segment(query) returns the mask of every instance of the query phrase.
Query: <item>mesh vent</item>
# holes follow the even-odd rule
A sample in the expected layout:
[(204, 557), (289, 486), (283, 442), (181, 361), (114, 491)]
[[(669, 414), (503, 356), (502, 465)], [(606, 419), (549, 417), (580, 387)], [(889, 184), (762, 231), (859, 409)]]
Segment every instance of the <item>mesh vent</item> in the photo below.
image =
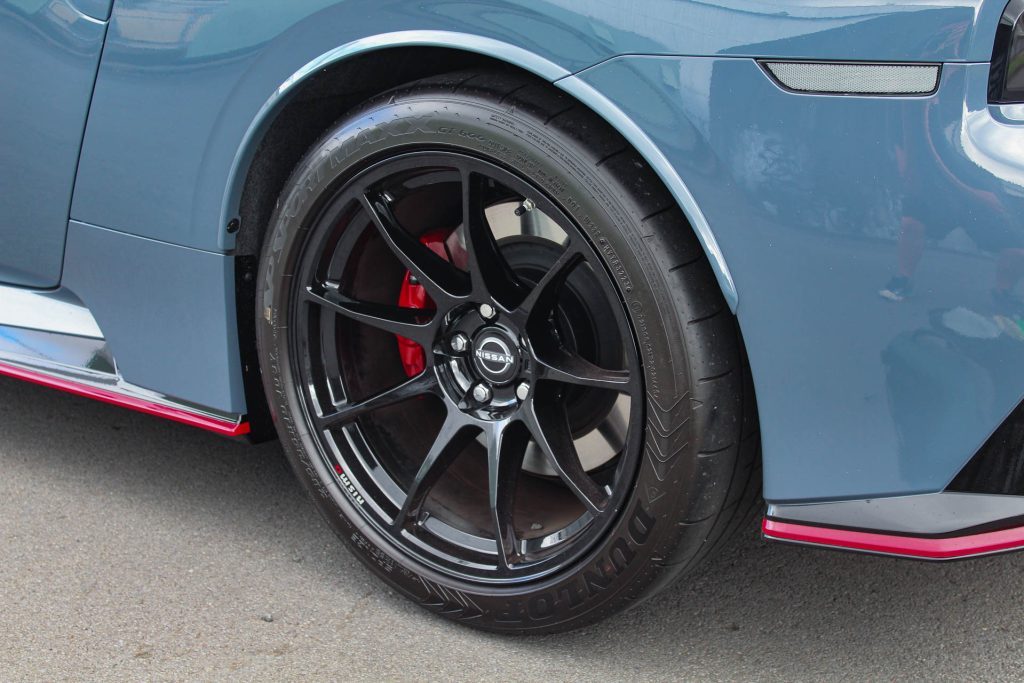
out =
[(784, 86), (792, 90), (828, 94), (873, 94), (896, 95), (922, 95), (934, 92), (938, 83), (939, 67), (934, 65), (868, 64), (789, 62), (762, 62), (763, 66)]

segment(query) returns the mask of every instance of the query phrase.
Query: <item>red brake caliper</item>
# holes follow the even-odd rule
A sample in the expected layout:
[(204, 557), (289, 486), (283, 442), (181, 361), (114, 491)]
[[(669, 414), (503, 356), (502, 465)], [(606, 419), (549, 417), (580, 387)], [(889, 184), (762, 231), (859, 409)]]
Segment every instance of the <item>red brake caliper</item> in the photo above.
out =
[[(455, 231), (451, 229), (438, 229), (424, 233), (419, 241), (444, 260), (455, 263), (457, 267), (464, 267), (466, 262), (465, 253), (455, 237)], [(410, 272), (404, 274), (397, 305), (407, 308), (427, 310), (434, 310), (436, 306), (423, 287)], [(410, 378), (419, 374), (425, 369), (425, 356), (423, 348), (415, 341), (396, 335), (400, 357), (405, 372)]]

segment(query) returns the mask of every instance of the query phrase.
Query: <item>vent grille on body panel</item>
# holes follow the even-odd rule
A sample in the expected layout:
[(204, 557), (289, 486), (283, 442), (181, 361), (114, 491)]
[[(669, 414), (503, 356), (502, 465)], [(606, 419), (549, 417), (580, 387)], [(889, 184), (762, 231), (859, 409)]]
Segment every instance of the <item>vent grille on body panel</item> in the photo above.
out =
[(840, 95), (891, 95), (918, 96), (933, 93), (937, 88), (940, 70), (939, 65), (846, 63), (836, 62), (791, 62), (765, 61), (760, 63), (779, 84), (786, 88), (797, 92)]

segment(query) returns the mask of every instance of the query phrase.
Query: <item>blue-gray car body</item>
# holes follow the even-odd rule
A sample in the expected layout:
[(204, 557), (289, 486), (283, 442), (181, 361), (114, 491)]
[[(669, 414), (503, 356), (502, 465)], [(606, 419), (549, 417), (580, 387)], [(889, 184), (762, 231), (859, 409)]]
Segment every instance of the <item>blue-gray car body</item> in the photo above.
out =
[[(1024, 245), (1024, 105), (989, 101), (990, 63), (1005, 0), (763, 2), (758, 0), (613, 2), (609, 0), (291, 0), (0, 0), (0, 296), (31, 293), (90, 312), (121, 385), (217, 416), (241, 420), (250, 410), (245, 383), (248, 340), (238, 332), (239, 259), (252, 256), (254, 226), (245, 224), (246, 183), (270, 131), (283, 136), (281, 115), (329, 70), (425, 49), (454, 63), (485, 58), (531, 73), (570, 94), (609, 123), (645, 158), (680, 205), (707, 253), (725, 299), (738, 319), (754, 379), (763, 450), (764, 497), (775, 509), (897, 497), (919, 500), (942, 493), (1024, 398), (1024, 337), (977, 313), (988, 302), (1002, 247)], [(772, 61), (934, 65), (940, 74), (935, 92), (894, 96), (797, 92), (779, 83), (765, 65)], [(896, 304), (878, 294), (897, 267), (901, 223), (910, 212), (929, 234), (912, 297)], [(9, 325), (0, 353), (26, 341), (13, 339), (29, 325)]]

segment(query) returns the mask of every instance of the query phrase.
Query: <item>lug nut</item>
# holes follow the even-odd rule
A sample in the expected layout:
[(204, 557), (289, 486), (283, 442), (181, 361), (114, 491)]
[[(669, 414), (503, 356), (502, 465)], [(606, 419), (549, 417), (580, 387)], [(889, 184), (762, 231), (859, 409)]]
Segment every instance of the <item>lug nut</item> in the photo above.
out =
[(451, 338), (449, 343), (452, 350), (458, 353), (460, 353), (466, 350), (469, 342), (467, 336), (461, 333), (457, 333)]
[(490, 401), (492, 397), (492, 392), (490, 388), (483, 384), (476, 384), (472, 391), (472, 395), (475, 400), (480, 403), (486, 403)]
[(478, 310), (481, 317), (488, 321), (493, 319), (496, 315), (496, 311), (492, 305), (486, 303), (481, 305)]
[(524, 400), (528, 397), (530, 388), (529, 383), (524, 381), (518, 384), (516, 388), (516, 395), (519, 400)]

